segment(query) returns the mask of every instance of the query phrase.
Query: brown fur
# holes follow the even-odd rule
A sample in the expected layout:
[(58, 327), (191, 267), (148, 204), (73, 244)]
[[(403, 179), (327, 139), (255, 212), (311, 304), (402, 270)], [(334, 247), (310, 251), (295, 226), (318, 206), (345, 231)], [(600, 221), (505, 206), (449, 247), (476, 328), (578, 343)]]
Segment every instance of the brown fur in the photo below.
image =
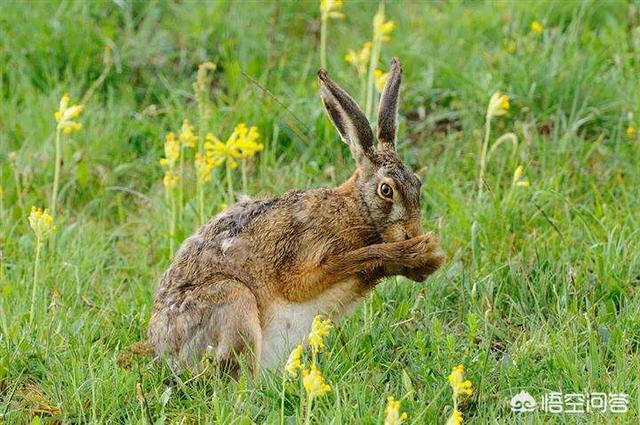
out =
[[(231, 370), (237, 369), (237, 354), (248, 354), (250, 368), (255, 371), (261, 357), (263, 333), (283, 305), (296, 305), (329, 297), (334, 306), (322, 312), (339, 314), (351, 303), (365, 296), (384, 277), (401, 274), (421, 282), (442, 264), (444, 258), (434, 234), (424, 232), (420, 224), (420, 182), (402, 163), (395, 153), (395, 116), (379, 117), (379, 122), (388, 127), (377, 131), (385, 137), (377, 152), (373, 150), (373, 133), (354, 101), (321, 71), (319, 75), (324, 103), (342, 137), (350, 146), (357, 163), (357, 169), (348, 181), (336, 188), (288, 192), (278, 198), (240, 202), (212, 219), (182, 244), (171, 265), (162, 277), (156, 296), (149, 328), (149, 338), (157, 353), (194, 365), (206, 351)], [(390, 80), (393, 87), (385, 89), (381, 102), (380, 113), (396, 113), (400, 71), (399, 63), (394, 60)], [(394, 190), (394, 200), (382, 198), (378, 191), (382, 182), (387, 182)]]

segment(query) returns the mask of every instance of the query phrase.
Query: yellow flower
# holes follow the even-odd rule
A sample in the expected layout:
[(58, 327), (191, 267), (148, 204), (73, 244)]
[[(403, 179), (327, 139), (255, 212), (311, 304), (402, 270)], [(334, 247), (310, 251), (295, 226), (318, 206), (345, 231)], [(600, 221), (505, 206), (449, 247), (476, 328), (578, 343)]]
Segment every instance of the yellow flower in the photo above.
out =
[(349, 48), (344, 60), (354, 66), (358, 74), (362, 76), (366, 74), (369, 61), (371, 53), (372, 43), (369, 41), (364, 43), (363, 48), (359, 51), (355, 51)]
[(395, 26), (394, 21), (390, 20), (385, 22), (385, 15), (383, 11), (379, 9), (374, 18), (373, 22), (374, 36), (374, 40), (381, 41), (389, 41), (390, 39), (389, 34), (394, 30)]
[(291, 352), (288, 359), (286, 363), (285, 369), (291, 377), (297, 377), (297, 370), (302, 369), (303, 365), (302, 366), (302, 361), (303, 345), (300, 344)]
[(374, 72), (375, 84), (376, 88), (379, 92), (383, 91), (387, 81), (389, 73), (387, 71), (386, 73), (379, 69), (375, 69)]
[(400, 413), (400, 401), (395, 400), (395, 398), (390, 395), (387, 399), (387, 405), (385, 409), (385, 418), (384, 425), (400, 425), (408, 416), (406, 412)]
[(264, 146), (257, 142), (260, 136), (255, 126), (248, 128), (244, 123), (240, 123), (236, 127), (226, 142), (222, 142), (211, 134), (207, 134), (206, 139), (205, 147), (207, 155), (212, 162), (214, 167), (219, 165), (226, 161), (228, 161), (230, 167), (235, 169), (238, 165), (236, 159), (245, 159), (255, 155), (256, 152), (263, 150)]
[(179, 140), (182, 146), (187, 147), (194, 147), (197, 140), (196, 136), (194, 132), (194, 129), (186, 118), (183, 122), (179, 136)]
[(52, 233), (56, 228), (53, 222), (53, 217), (49, 215), (47, 209), (42, 209), (32, 206), (32, 208), (29, 217), (29, 223), (31, 227), (36, 235), (37, 239), (42, 239), (50, 233)]
[(463, 417), (462, 413), (458, 410), (454, 409), (451, 416), (450, 417), (446, 423), (446, 425), (461, 425), (463, 422)]
[(168, 170), (165, 174), (164, 179), (163, 177), (163, 182), (166, 189), (169, 190), (176, 187), (180, 180), (180, 176), (174, 173), (173, 172), (172, 170)]
[(222, 211), (226, 210), (228, 208), (228, 204), (224, 203), (221, 203), (219, 207), (219, 210)]
[(207, 156), (214, 166), (214, 167), (220, 165), (226, 161), (228, 161), (230, 168), (237, 168), (238, 164), (234, 159), (240, 154), (230, 139), (225, 143), (222, 142), (210, 133), (209, 132), (206, 136), (205, 148)]
[(344, 14), (338, 10), (342, 9), (343, 4), (343, 0), (320, 0), (320, 9), (324, 19), (329, 18), (343, 18)]
[(325, 383), (324, 379), (320, 371), (316, 367), (315, 365), (312, 365), (310, 370), (303, 370), (302, 374), (303, 378), (303, 383), (305, 390), (309, 397), (313, 398), (314, 397), (323, 395), (327, 392), (331, 391), (331, 387)]
[(180, 156), (180, 145), (173, 132), (171, 132), (166, 135), (164, 147), (165, 157), (160, 160), (160, 164), (166, 167), (171, 170), (175, 165)]
[(487, 109), (487, 113), (486, 116), (488, 120), (495, 116), (500, 116), (504, 115), (508, 112), (510, 105), (508, 96), (503, 95), (498, 91), (491, 96)]
[(209, 158), (205, 155), (196, 152), (194, 162), (196, 173), (197, 181), (201, 184), (212, 181), (211, 173), (212, 173), (214, 166), (214, 162)]
[(626, 133), (629, 138), (633, 138), (635, 134), (636, 130), (633, 126), (629, 125), (626, 130)]
[(235, 146), (237, 150), (237, 158), (244, 159), (252, 156), (259, 151), (263, 150), (264, 146), (257, 142), (260, 136), (255, 126), (248, 128), (244, 123), (240, 123), (236, 127), (230, 138)]
[(538, 20), (534, 20), (531, 24), (531, 29), (534, 33), (538, 34), (542, 34), (544, 31), (544, 29), (542, 25)]
[(454, 399), (458, 399), (458, 397), (463, 396), (469, 396), (473, 394), (472, 383), (468, 380), (464, 380), (464, 369), (463, 365), (459, 365), (454, 367), (451, 373), (448, 378), (453, 391), (453, 395)]
[(72, 132), (81, 130), (82, 124), (72, 121), (78, 117), (84, 108), (84, 105), (75, 105), (69, 106), (69, 102), (70, 100), (68, 94), (64, 94), (59, 103), (59, 109), (53, 114), (58, 124), (57, 126), (58, 130), (62, 130), (66, 135)]
[(515, 183), (519, 181), (522, 176), (523, 172), (523, 166), (521, 165), (519, 165), (516, 169), (513, 176), (513, 182)]
[(512, 40), (510, 40), (507, 44), (506, 48), (507, 52), (512, 54), (515, 53), (517, 49), (517, 45), (516, 41)]
[(322, 320), (322, 316), (318, 315), (313, 320), (311, 333), (308, 336), (308, 340), (313, 350), (316, 354), (320, 349), (324, 348), (324, 338), (328, 336), (329, 332), (333, 327), (330, 319)]
[(522, 180), (523, 170), (523, 166), (519, 165), (516, 169), (513, 176), (513, 180), (512, 181), (515, 186), (521, 187), (528, 188), (530, 185), (529, 181), (525, 180)]

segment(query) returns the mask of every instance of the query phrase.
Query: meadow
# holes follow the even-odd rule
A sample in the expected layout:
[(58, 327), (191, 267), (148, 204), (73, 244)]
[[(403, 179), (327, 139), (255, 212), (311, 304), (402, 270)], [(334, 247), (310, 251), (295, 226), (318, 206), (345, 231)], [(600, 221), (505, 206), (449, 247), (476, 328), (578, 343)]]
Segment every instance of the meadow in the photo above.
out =
[[(305, 391), (294, 378), (286, 382), (282, 398), (283, 370), (267, 372), (256, 382), (244, 374), (236, 381), (215, 373), (178, 374), (152, 361), (137, 342), (145, 340), (154, 290), (180, 242), (243, 193), (258, 197), (276, 196), (288, 190), (332, 186), (346, 180), (355, 168), (347, 147), (323, 113), (316, 76), (323, 48), (329, 74), (361, 102), (377, 95), (369, 79), (370, 63), (359, 71), (344, 55), (372, 39), (372, 21), (380, 3), (348, 1), (323, 23), (318, 2), (0, 2), (0, 423), (384, 423), (387, 396), (399, 400), (410, 424), (447, 423), (454, 406), (448, 377), (455, 366), (463, 365), (474, 392), (456, 404), (466, 423), (640, 423), (640, 10), (636, 2), (390, 1), (384, 6), (386, 19), (394, 22), (381, 41), (379, 62), (374, 67), (385, 72), (393, 55), (403, 62), (403, 89), (400, 104), (399, 155), (423, 177), (422, 218), (424, 227), (436, 231), (447, 255), (446, 265), (423, 284), (399, 278), (383, 282), (355, 314), (332, 329), (317, 362), (331, 390), (315, 400), (310, 418), (306, 419)], [(525, 390), (537, 399), (548, 392), (628, 394), (628, 411), (625, 413), (512, 413), (509, 401)], [(258, 146), (232, 169), (230, 157), (220, 153), (239, 123), (256, 128)], [(50, 208), (53, 196), (55, 230), (34, 232), (29, 221), (32, 206)], [(174, 144), (167, 151), (167, 133), (174, 132), (179, 141), (191, 137), (195, 147), (181, 146), (178, 162), (162, 161), (176, 153)], [(68, 92), (69, 105), (84, 104), (65, 118), (53, 115)], [(196, 152), (206, 154), (208, 174), (200, 176), (194, 167)], [(195, 128), (193, 136), (178, 138), (185, 119)], [(499, 91), (492, 114), (487, 113), (490, 98)], [(206, 133), (211, 133), (210, 148), (204, 148)]]

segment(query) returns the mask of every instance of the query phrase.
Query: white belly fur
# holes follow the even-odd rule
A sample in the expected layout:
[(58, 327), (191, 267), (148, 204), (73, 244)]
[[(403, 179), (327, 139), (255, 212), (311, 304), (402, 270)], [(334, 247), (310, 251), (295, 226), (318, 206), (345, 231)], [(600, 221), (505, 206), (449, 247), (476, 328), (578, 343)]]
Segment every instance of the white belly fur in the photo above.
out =
[(261, 367), (269, 369), (273, 369), (279, 366), (294, 347), (304, 342), (310, 330), (314, 317), (319, 314), (330, 316), (332, 320), (336, 321), (352, 312), (362, 298), (354, 289), (359, 283), (354, 279), (349, 279), (333, 286), (314, 299), (299, 303), (283, 301), (275, 305), (272, 310), (272, 315), (262, 331), (262, 342)]

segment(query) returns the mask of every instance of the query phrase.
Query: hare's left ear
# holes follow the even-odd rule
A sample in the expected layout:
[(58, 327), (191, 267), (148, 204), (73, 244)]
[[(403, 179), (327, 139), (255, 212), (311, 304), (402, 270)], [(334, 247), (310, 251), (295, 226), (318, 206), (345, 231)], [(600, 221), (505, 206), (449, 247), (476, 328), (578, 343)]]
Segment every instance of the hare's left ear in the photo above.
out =
[(389, 74), (388, 78), (380, 99), (377, 126), (377, 137), (379, 144), (378, 149), (395, 149), (397, 125), (397, 119), (399, 100), (399, 94), (402, 70), (398, 58), (393, 58), (391, 62)]
[(373, 147), (373, 133), (369, 122), (353, 98), (329, 78), (325, 70), (321, 69), (318, 73), (321, 97), (325, 108), (334, 125), (338, 131), (343, 141), (348, 144), (358, 167), (364, 171), (372, 172), (374, 168), (375, 158), (375, 153)]

